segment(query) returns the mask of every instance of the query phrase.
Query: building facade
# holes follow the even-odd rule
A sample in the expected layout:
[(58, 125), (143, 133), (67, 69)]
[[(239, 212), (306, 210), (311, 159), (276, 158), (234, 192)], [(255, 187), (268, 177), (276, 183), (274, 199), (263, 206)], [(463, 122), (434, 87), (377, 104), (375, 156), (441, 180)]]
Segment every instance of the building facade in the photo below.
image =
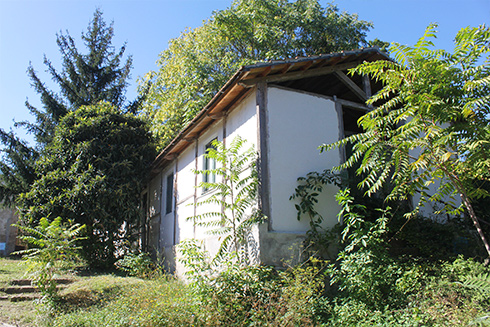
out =
[[(282, 261), (297, 257), (306, 233), (310, 228), (308, 216), (298, 220), (294, 201), (289, 200), (297, 185), (297, 178), (314, 171), (329, 169), (345, 160), (344, 149), (322, 153), (317, 149), (321, 144), (334, 142), (350, 134), (360, 132), (357, 121), (369, 109), (364, 102), (382, 86), (364, 76), (349, 75), (347, 70), (355, 67), (365, 61), (390, 60), (387, 56), (375, 48), (312, 57), (263, 63), (244, 67), (237, 72), (211, 101), (158, 156), (152, 168), (151, 180), (143, 196), (147, 214), (144, 233), (145, 243), (151, 249), (164, 255), (169, 269), (180, 275), (184, 268), (179, 264), (176, 246), (185, 239), (199, 239), (211, 254), (216, 252), (220, 243), (219, 237), (210, 235), (205, 228), (197, 225), (188, 218), (204, 212), (220, 209), (195, 205), (210, 195), (199, 187), (204, 175), (194, 173), (206, 167), (205, 151), (214, 139), (228, 145), (237, 135), (248, 141), (245, 147), (254, 146), (258, 154), (258, 168), (260, 181), (258, 207), (267, 217), (266, 221), (253, 229), (250, 239), (256, 252), (257, 263), (280, 266)], [(317, 210), (324, 218), (324, 228), (336, 225), (339, 208), (334, 199), (337, 188), (329, 184), (321, 194)]]

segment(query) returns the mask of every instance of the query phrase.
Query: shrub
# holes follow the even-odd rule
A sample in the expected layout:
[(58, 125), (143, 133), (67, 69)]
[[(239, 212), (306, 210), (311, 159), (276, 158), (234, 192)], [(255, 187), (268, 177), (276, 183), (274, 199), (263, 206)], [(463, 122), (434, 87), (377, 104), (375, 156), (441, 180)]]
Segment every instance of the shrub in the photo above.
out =
[(149, 278), (158, 273), (158, 265), (154, 262), (153, 262), (148, 253), (138, 253), (140, 254), (127, 253), (123, 258), (118, 260), (115, 264), (117, 268), (127, 273), (131, 276), (142, 278)]
[(57, 297), (57, 284), (55, 280), (55, 274), (63, 268), (70, 267), (70, 263), (76, 262), (78, 258), (78, 249), (77, 243), (84, 238), (80, 236), (85, 226), (78, 224), (67, 225), (62, 223), (61, 216), (50, 222), (44, 216), (36, 227), (32, 227), (21, 225), (16, 225), (24, 235), (19, 236), (21, 240), (27, 243), (31, 248), (17, 252), (15, 254), (21, 254), (29, 266), (29, 271), (33, 272), (33, 282), (39, 289), (43, 297), (40, 301), (53, 304)]

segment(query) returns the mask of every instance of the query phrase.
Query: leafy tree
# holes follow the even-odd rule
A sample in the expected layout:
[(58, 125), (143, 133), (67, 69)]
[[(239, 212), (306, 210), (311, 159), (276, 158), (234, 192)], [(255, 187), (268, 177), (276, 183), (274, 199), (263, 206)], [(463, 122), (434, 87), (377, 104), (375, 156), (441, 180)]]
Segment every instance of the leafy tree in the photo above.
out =
[[(454, 53), (432, 49), (436, 25), (431, 25), (413, 47), (405, 46), (395, 43), (390, 49), (397, 62), (381, 61), (363, 64), (350, 72), (369, 75), (384, 83), (384, 88), (368, 100), (368, 104), (379, 105), (364, 116), (358, 122), (366, 132), (348, 137), (333, 144), (320, 146), (322, 150), (354, 144), (352, 156), (336, 169), (352, 167), (356, 162), (360, 162), (358, 173), (364, 176), (360, 184), (370, 196), (387, 183), (391, 183), (393, 188), (387, 199), (406, 199), (419, 192), (420, 198), (414, 212), (427, 202), (443, 203), (443, 209), (453, 213), (460, 213), (465, 209), (477, 230), (486, 250), (490, 256), (490, 247), (475, 214), (472, 202), (478, 198), (489, 196), (488, 192), (482, 187), (490, 178), (490, 29), (484, 26), (462, 29), (456, 35)], [(431, 192), (430, 187), (435, 188), (435, 193)]]
[(39, 177), (33, 184), (29, 191), (20, 195), (19, 204), (22, 220), (29, 225), (36, 225), (43, 216), (50, 220), (59, 216), (77, 223), (86, 225), (88, 238), (82, 242), (84, 256), (91, 266), (111, 265), (115, 261), (117, 249), (121, 250), (126, 243), (132, 240), (132, 232), (140, 217), (139, 204), (139, 197), (150, 164), (154, 158), (155, 153), (148, 125), (145, 121), (128, 113), (124, 114), (116, 107), (106, 102), (98, 105), (83, 106), (65, 115), (60, 121), (53, 138), (36, 164), (36, 171)]
[(196, 204), (197, 206), (210, 205), (214, 206), (220, 210), (207, 212), (188, 218), (195, 221), (197, 225), (210, 228), (209, 234), (222, 236), (221, 244), (215, 259), (219, 261), (227, 254), (232, 253), (236, 254), (240, 260), (246, 262), (248, 258), (247, 245), (247, 237), (251, 227), (261, 221), (263, 216), (256, 207), (258, 184), (258, 178), (255, 166), (255, 154), (253, 146), (245, 151), (241, 150), (246, 141), (237, 136), (228, 147), (216, 140), (212, 142), (213, 148), (209, 148), (205, 156), (216, 162), (216, 168), (204, 170), (196, 170), (195, 174), (210, 175), (216, 175), (216, 181), (202, 182), (198, 186), (210, 192), (209, 196)]
[(143, 95), (131, 103), (126, 103), (125, 93), (132, 63), (131, 56), (124, 60), (125, 44), (117, 52), (112, 45), (112, 40), (114, 33), (112, 24), (108, 25), (104, 22), (101, 10), (96, 10), (93, 18), (89, 25), (86, 33), (82, 33), (82, 39), (88, 51), (85, 55), (78, 51), (74, 39), (67, 33), (57, 35), (57, 43), (59, 47), (62, 59), (62, 68), (59, 72), (45, 56), (44, 62), (53, 80), (59, 87), (58, 93), (48, 88), (45, 83), (41, 81), (33, 67), (29, 65), (28, 72), (33, 87), (39, 93), (43, 108), (39, 109), (26, 102), (27, 107), (35, 118), (35, 123), (25, 122), (15, 124), (26, 128), (29, 132), (34, 134), (37, 145), (32, 146), (20, 139), (12, 132), (7, 132), (0, 129), (0, 141), (3, 145), (3, 154), (0, 166), (0, 201), (11, 205), (20, 193), (29, 191), (32, 183), (37, 177), (34, 168), (34, 163), (40, 155), (40, 151), (49, 143), (60, 120), (68, 113), (74, 111), (82, 105), (91, 105), (106, 101), (116, 106), (122, 112), (135, 112), (142, 101)]
[(282, 0), (235, 0), (230, 8), (215, 12), (210, 19), (197, 28), (185, 31), (179, 38), (171, 40), (168, 49), (162, 52), (158, 61), (159, 68), (157, 72), (150, 72), (142, 82), (152, 82), (143, 110), (154, 121), (153, 128), (162, 146), (166, 145), (184, 125), (199, 111), (236, 71), (243, 65), (266, 60), (328, 53), (367, 45), (366, 32), (372, 27), (371, 23), (358, 19), (357, 15), (341, 12), (332, 4), (322, 8), (318, 0), (297, 0), (293, 2)]

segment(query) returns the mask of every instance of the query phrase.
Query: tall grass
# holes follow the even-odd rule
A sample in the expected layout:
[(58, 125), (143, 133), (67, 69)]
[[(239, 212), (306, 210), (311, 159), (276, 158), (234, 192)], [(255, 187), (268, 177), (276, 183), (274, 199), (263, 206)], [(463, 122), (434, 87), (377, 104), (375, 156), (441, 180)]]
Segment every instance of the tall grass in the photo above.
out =
[(194, 315), (197, 305), (186, 285), (172, 278), (162, 278), (151, 280), (146, 280), (135, 278), (99, 278), (94, 282), (89, 282), (84, 285), (74, 285), (71, 289), (67, 289), (62, 297), (66, 302), (60, 307), (60, 311), (53, 317), (45, 321), (46, 326), (115, 326), (191, 326), (195, 320)]
[[(151, 279), (105, 275), (78, 277), (75, 282), (60, 293), (61, 298), (56, 310), (49, 315), (38, 315), (36, 322), (32, 315), (21, 320), (12, 318), (8, 321), (25, 326), (89, 327), (93, 326), (122, 327), (140, 326), (144, 327), (173, 326), (396, 326), (466, 326), (490, 310), (490, 294), (464, 287), (463, 283), (470, 277), (488, 273), (489, 268), (473, 260), (460, 258), (452, 261), (431, 263), (412, 262), (401, 264), (391, 262), (398, 270), (398, 278), (392, 278), (392, 289), (404, 289), (405, 293), (391, 292), (386, 297), (404, 296), (403, 300), (394, 298), (386, 300), (387, 306), (374, 308), (369, 300), (344, 292), (330, 286), (321, 262), (312, 262), (283, 271), (276, 271), (268, 267), (236, 267), (225, 272), (204, 290), (167, 276)], [(27, 306), (33, 306), (31, 302), (17, 303), (5, 302), (2, 307), (0, 321), (7, 321), (7, 310), (25, 310)], [(14, 266), (20, 262), (16, 261), (0, 267), (1, 272), (13, 270), (13, 276), (19, 276), (20, 271)], [(380, 273), (379, 278), (386, 278)]]

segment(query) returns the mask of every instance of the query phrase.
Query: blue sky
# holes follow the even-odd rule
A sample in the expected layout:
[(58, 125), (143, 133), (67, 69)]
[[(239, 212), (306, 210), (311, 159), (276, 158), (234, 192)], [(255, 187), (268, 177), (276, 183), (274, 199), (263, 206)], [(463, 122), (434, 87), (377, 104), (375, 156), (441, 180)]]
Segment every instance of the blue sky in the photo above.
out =
[[(68, 31), (78, 42), (79, 48), (84, 50), (79, 37), (86, 29), (95, 9), (100, 8), (104, 13), (104, 17), (107, 22), (114, 21), (115, 35), (113, 44), (118, 48), (127, 41), (127, 54), (133, 55), (133, 67), (131, 84), (128, 89), (128, 99), (134, 98), (137, 78), (156, 68), (155, 62), (160, 52), (166, 48), (169, 40), (178, 36), (188, 27), (197, 27), (216, 10), (225, 9), (231, 5), (232, 0), (0, 0), (0, 128), (8, 130), (13, 126), (13, 120), (19, 121), (32, 119), (24, 104), (27, 98), (34, 105), (40, 106), (39, 97), (31, 87), (26, 72), (27, 66), (31, 63), (43, 81), (50, 83), (50, 77), (45, 71), (43, 60), (44, 53), (58, 69), (60, 56), (56, 42), (56, 33)], [(436, 22), (440, 25), (436, 47), (451, 50), (452, 40), (459, 29), (467, 26), (490, 25), (490, 0), (337, 0), (333, 2), (343, 11), (350, 13), (357, 13), (361, 19), (373, 22), (374, 28), (368, 33), (368, 39), (378, 38), (387, 41), (411, 45), (419, 38), (430, 23)], [(322, 5), (326, 5), (327, 1), (321, 1)], [(18, 130), (19, 136), (24, 134)]]

